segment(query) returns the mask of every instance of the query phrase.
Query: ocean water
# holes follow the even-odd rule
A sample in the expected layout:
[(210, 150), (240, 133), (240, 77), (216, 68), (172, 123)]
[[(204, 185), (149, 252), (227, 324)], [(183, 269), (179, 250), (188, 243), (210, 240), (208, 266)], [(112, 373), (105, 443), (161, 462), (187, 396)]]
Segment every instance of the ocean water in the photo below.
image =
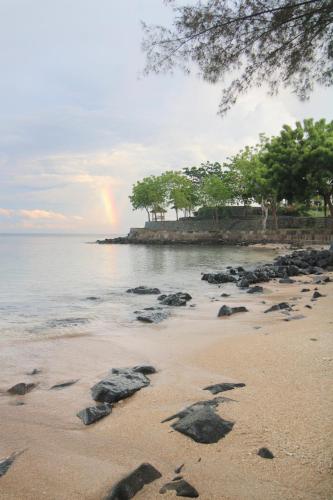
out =
[(29, 339), (74, 335), (85, 333), (98, 334), (115, 333), (119, 327), (134, 328), (138, 326), (134, 311), (144, 307), (157, 305), (156, 296), (141, 296), (125, 293), (128, 288), (143, 285), (158, 287), (164, 293), (180, 291), (188, 291), (195, 301), (209, 300), (217, 288), (201, 280), (201, 272), (224, 270), (229, 265), (242, 265), (250, 268), (259, 263), (271, 260), (274, 255), (273, 251), (245, 247), (204, 246), (198, 245), (176, 246), (122, 245), (98, 245), (94, 243), (102, 235), (0, 235), (0, 257), (1, 269), (0, 292), (0, 338)]

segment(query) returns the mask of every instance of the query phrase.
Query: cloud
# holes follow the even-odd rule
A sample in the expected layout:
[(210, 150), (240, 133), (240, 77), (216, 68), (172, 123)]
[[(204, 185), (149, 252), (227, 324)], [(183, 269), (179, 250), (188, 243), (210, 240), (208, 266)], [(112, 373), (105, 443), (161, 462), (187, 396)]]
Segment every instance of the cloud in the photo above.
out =
[(0, 209), (0, 216), (9, 217), (13, 214), (13, 211), (9, 209), (1, 208)]
[(59, 220), (66, 220), (67, 218), (66, 216), (60, 213), (53, 212), (44, 210), (34, 209), (36, 210), (19, 210), (18, 212), (23, 218), (34, 219), (40, 219)]

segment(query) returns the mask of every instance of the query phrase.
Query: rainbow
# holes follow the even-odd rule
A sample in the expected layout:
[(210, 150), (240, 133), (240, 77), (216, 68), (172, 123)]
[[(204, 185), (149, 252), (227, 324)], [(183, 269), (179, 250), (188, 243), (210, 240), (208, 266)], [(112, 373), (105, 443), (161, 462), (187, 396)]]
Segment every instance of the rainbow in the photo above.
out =
[(116, 208), (115, 201), (110, 188), (106, 187), (101, 189), (101, 197), (107, 218), (110, 224), (114, 226), (117, 225), (118, 218), (117, 217), (117, 212)]

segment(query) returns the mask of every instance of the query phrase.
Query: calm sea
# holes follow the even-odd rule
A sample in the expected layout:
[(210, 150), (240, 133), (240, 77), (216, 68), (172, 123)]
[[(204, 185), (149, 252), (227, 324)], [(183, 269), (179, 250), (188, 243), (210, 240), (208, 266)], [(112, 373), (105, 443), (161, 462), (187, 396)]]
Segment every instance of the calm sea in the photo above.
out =
[(196, 301), (208, 300), (217, 289), (201, 280), (201, 272), (222, 270), (229, 265), (242, 265), (250, 267), (258, 263), (271, 260), (274, 254), (268, 250), (258, 250), (245, 247), (199, 246), (99, 245), (92, 243), (102, 235), (0, 235), (0, 257), (1, 269), (0, 292), (0, 337), (15, 338), (35, 338), (73, 335), (84, 332), (95, 333), (114, 333), (119, 325), (130, 328), (137, 326), (134, 310), (157, 304), (156, 297), (131, 295), (126, 293), (127, 288), (142, 285), (159, 287), (163, 292), (188, 291)]

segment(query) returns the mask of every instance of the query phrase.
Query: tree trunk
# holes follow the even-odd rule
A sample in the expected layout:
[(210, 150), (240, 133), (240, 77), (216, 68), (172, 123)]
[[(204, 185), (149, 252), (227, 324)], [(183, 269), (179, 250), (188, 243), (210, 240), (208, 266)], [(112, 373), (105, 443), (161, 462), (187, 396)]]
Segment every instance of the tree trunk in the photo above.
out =
[(272, 206), (272, 212), (274, 228), (276, 231), (278, 228), (278, 223), (277, 210), (277, 206), (276, 202), (273, 202), (271, 206)]
[(325, 197), (325, 204), (328, 206), (331, 217), (333, 217), (333, 206), (331, 196), (330, 194), (326, 194)]
[(178, 209), (176, 208), (175, 207), (176, 217), (177, 222), (179, 220), (178, 215)]
[(216, 224), (218, 224), (219, 217), (218, 212), (218, 207), (215, 207), (215, 214)]
[(148, 220), (150, 223), (150, 214), (149, 209), (146, 208), (146, 211), (148, 216)]
[(266, 231), (267, 225), (268, 211), (268, 207), (265, 203), (263, 200), (261, 205), (263, 217), (262, 218), (262, 228), (265, 233)]
[(323, 195), (323, 199), (324, 213), (324, 217), (327, 217), (327, 206), (326, 199), (325, 195)]

